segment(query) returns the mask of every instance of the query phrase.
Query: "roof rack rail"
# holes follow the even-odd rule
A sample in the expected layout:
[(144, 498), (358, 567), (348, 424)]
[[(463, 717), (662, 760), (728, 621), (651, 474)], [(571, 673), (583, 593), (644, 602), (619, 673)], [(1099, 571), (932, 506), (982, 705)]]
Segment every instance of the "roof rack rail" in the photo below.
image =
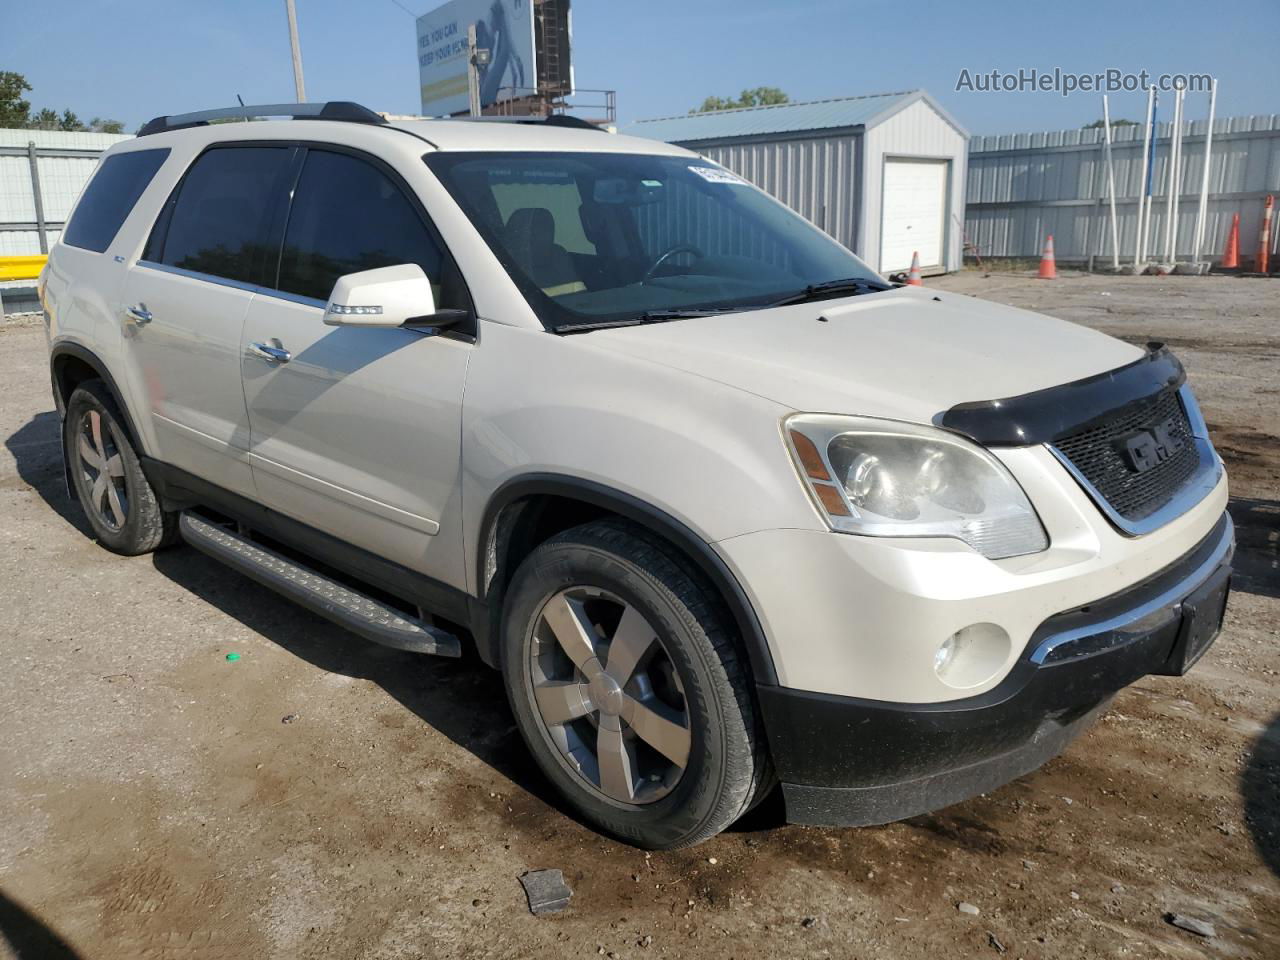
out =
[(543, 121), (547, 126), (559, 126), (571, 128), (597, 130), (595, 131), (607, 132), (600, 126), (580, 117), (567, 114), (552, 114)]
[(526, 115), (498, 115), (439, 117), (430, 119), (459, 120), (470, 122), (504, 123), (526, 125), (543, 125), (608, 132), (605, 128), (580, 117), (566, 114), (553, 114), (545, 117)]
[(204, 125), (216, 120), (247, 120), (257, 117), (285, 117), (293, 119), (315, 119), (386, 125), (386, 120), (380, 115), (357, 103), (346, 101), (331, 101), (323, 103), (295, 103), (256, 105), (240, 105), (176, 115), (156, 117), (144, 124), (137, 135), (141, 136)]

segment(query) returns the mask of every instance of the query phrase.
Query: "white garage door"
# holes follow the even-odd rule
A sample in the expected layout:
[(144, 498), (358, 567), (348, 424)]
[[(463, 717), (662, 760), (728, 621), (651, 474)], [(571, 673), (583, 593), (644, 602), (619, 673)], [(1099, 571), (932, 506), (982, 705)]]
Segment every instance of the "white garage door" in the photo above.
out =
[(885, 161), (884, 174), (880, 272), (887, 273), (908, 269), (914, 252), (918, 252), (922, 268), (941, 268), (944, 264), (944, 249), (948, 161), (891, 159)]

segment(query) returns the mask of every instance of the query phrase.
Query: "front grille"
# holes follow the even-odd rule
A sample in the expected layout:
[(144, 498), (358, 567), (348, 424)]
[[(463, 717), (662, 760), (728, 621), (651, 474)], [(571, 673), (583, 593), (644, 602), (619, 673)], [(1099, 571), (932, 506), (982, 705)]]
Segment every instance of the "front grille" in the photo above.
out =
[[(1123, 408), (1106, 421), (1054, 441), (1053, 445), (1078, 471), (1119, 516), (1129, 521), (1140, 521), (1166, 505), (1196, 472), (1200, 459), (1187, 416), (1175, 390), (1166, 391)], [(1165, 423), (1170, 425), (1169, 436), (1182, 444), (1174, 454), (1139, 473), (1125, 458), (1124, 446), (1127, 439)]]

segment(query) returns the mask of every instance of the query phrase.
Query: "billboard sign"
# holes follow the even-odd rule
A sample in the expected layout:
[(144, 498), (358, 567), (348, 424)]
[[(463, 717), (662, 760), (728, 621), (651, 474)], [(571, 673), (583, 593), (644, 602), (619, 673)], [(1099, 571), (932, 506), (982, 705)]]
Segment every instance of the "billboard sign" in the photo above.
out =
[(481, 107), (515, 97), (529, 95), (537, 85), (535, 56), (533, 0), (453, 0), (419, 17), (416, 22), (422, 115), (441, 116), (466, 112), (469, 106), (467, 67), (467, 32), (471, 23), (477, 27), (477, 47), (490, 50), (489, 63), (478, 67)]

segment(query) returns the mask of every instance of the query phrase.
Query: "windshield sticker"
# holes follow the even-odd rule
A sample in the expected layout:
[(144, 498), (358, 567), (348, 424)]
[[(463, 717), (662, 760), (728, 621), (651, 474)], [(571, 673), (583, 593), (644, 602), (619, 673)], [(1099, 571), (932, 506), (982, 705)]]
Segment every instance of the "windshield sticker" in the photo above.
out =
[(697, 166), (690, 165), (688, 169), (708, 182), (713, 183), (741, 185), (746, 185), (746, 181), (735, 174), (722, 168)]

